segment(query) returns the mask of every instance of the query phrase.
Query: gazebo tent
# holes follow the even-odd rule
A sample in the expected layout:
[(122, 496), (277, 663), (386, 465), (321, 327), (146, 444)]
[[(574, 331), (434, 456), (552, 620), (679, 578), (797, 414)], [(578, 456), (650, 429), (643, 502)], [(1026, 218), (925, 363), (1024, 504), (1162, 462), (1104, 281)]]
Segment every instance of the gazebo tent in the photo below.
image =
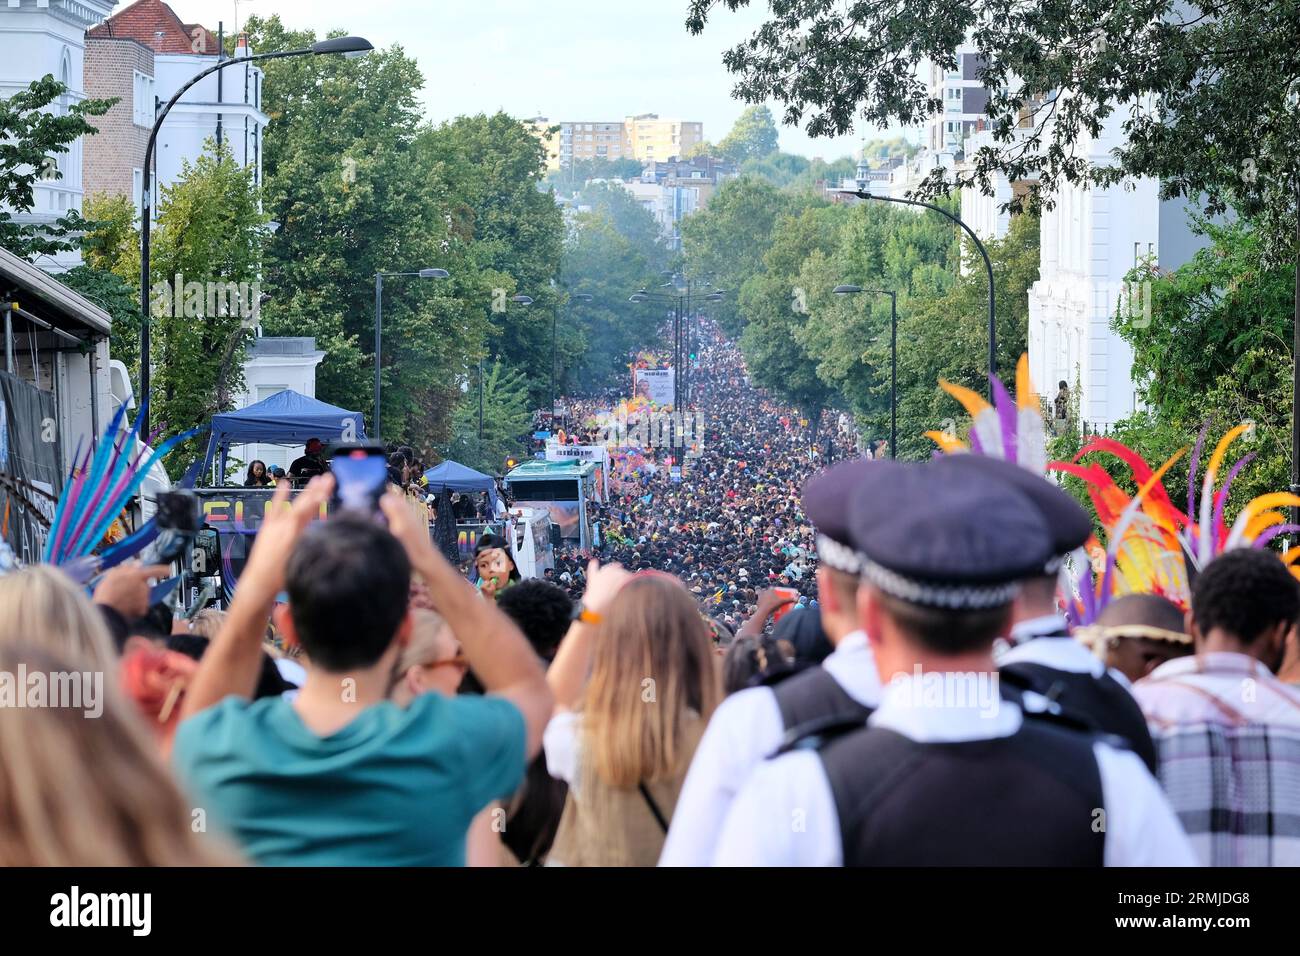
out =
[(342, 440), (361, 441), (365, 439), (363, 415), (359, 412), (349, 411), (286, 389), (246, 408), (213, 416), (204, 467), (205, 473), (215, 458), (219, 461), (218, 484), (224, 484), (228, 448), (233, 445), (260, 443), (287, 445), (304, 445), (310, 438), (318, 438), (326, 444), (336, 443)]
[(437, 493), (445, 490), (460, 493), (487, 492), (494, 511), (497, 505), (497, 493), (495, 479), (457, 462), (447, 459), (424, 473), (430, 493)]

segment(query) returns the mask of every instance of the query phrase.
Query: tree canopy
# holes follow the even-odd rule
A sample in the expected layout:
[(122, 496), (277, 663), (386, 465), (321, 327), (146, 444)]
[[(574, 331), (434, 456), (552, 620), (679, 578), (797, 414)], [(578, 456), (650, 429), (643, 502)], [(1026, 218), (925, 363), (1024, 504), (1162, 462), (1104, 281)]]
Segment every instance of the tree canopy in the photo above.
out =
[[(976, 76), (988, 93), (987, 117), (995, 145), (975, 152), (969, 173), (935, 169), (918, 192), (937, 196), (957, 186), (989, 187), (995, 169), (1014, 181), (1036, 172), (1041, 181), (1032, 201), (1048, 199), (1061, 182), (1109, 184), (1128, 174), (1158, 177), (1165, 196), (1203, 196), (1212, 215), (1234, 205), (1247, 215), (1264, 215), (1269, 236), (1288, 238), (1300, 165), (1294, 145), (1300, 132), (1300, 54), (1293, 39), (1300, 34), (1300, 7), (1293, 4), (1261, 5), (1243, 0), (1049, 0), (1028, 4), (1005, 0), (947, 0), (920, 4), (834, 3), (829, 0), (791, 0), (773, 6), (766, 22), (724, 54), (725, 67), (737, 76), (736, 95), (749, 103), (780, 102), (784, 124), (801, 125), (813, 136), (839, 136), (858, 126), (916, 126), (941, 113), (945, 105), (930, 92), (922, 67), (930, 63), (944, 71), (957, 71), (959, 50), (978, 54)], [(1097, 137), (1113, 118), (1125, 135), (1114, 156), (1096, 161), (1075, 146), (1084, 134)], [(714, 10), (747, 7), (750, 0), (692, 0), (686, 23), (689, 32), (701, 33)]]

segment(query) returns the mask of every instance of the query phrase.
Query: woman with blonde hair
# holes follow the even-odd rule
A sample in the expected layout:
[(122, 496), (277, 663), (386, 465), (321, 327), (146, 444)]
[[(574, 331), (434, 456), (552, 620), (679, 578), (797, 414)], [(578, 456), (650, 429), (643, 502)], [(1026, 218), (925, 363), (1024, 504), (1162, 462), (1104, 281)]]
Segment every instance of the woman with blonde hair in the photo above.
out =
[(458, 642), (439, 614), (426, 608), (415, 608), (411, 611), (412, 623), (410, 639), (402, 651), (394, 670), (389, 697), (400, 706), (405, 707), (422, 692), (437, 692), (449, 697), (454, 696), (468, 669), (468, 665), (462, 653)]
[(632, 575), (616, 563), (602, 568), (593, 561), (579, 614), (560, 647), (547, 676), (556, 699), (556, 712), (543, 737), (550, 774), (570, 783), (569, 795), (548, 862), (561, 865), (652, 866), (657, 862), (683, 779), (706, 723), (721, 698), (718, 671), (708, 629), (690, 593), (677, 578), (653, 571)]
[(0, 645), (18, 641), (39, 647), (78, 664), (111, 674), (117, 671), (117, 657), (109, 631), (101, 614), (82, 589), (66, 573), (51, 565), (34, 565), (0, 577)]
[[(194, 830), (194, 812), (156, 756), (156, 750), (126, 703), (104, 683), (98, 701), (84, 697), (73, 706), (11, 707), (0, 717), (0, 866), (183, 866), (228, 864), (240, 862), (226, 847)], [(29, 675), (51, 675), (75, 673), (85, 662), (40, 647), (0, 641), (0, 673), (16, 674), (21, 664)]]

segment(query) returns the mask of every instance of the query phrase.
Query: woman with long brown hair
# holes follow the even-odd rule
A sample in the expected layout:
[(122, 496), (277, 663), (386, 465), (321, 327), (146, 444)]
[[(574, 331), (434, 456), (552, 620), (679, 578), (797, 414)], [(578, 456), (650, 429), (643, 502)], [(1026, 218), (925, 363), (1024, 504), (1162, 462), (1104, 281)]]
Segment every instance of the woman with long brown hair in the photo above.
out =
[(718, 674), (707, 626), (689, 592), (676, 578), (656, 571), (632, 575), (616, 563), (602, 568), (592, 561), (583, 603), (547, 674), (556, 702), (556, 712), (543, 737), (549, 770), (571, 787), (549, 862), (561, 865), (652, 866), (657, 862), (681, 784), (706, 722), (721, 698)]
[[(0, 866), (186, 866), (237, 863), (238, 859), (222, 845), (196, 830), (213, 826), (190, 807), (157, 756), (157, 748), (119, 694), (104, 680), (96, 706), (88, 713), (85, 698), (73, 706), (50, 700), (40, 707), (7, 707), (0, 719)], [(55, 675), (78, 674), (87, 662), (29, 645), (0, 641), (0, 674), (41, 674), (53, 688)]]

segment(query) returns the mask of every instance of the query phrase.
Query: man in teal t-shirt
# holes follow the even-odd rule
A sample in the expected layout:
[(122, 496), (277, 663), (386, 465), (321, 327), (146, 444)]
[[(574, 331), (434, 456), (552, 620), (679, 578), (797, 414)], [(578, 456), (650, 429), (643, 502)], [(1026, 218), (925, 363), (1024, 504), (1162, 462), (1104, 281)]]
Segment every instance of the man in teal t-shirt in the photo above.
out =
[[(252, 862), (277, 865), (464, 865), (466, 828), (481, 808), (517, 789), (528, 760), (537, 753), (552, 703), (542, 667), (519, 631), (437, 554), (399, 496), (382, 501), (389, 529), (366, 517), (347, 514), (307, 527), (333, 481), (329, 476), (314, 480), (292, 505), (270, 507), (222, 630), (207, 652), (187, 693), (172, 758), (196, 808), (206, 810), (212, 829), (229, 834)], [(386, 700), (392, 670), (410, 632), (407, 602), (412, 567), (420, 573), (488, 694), (484, 697), (421, 695), (404, 708)], [(273, 608), (278, 626), (311, 660), (306, 683), (293, 703), (279, 697), (250, 702), (246, 693), (255, 684), (266, 617), (283, 588), (290, 602)]]

